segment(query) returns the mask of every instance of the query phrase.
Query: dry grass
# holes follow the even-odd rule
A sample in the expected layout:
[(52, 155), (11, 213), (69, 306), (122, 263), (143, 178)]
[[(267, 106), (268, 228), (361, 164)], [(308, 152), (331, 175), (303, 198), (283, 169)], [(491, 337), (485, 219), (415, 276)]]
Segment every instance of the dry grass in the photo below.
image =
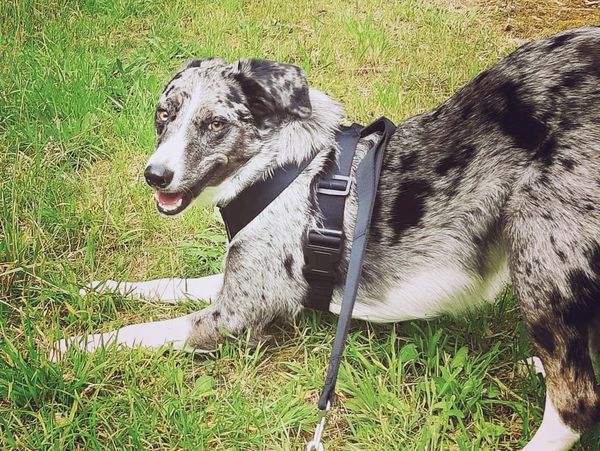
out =
[(498, 30), (506, 33), (518, 43), (550, 35), (566, 29), (584, 26), (600, 25), (600, 3), (596, 0), (552, 0), (548, 1), (524, 0), (480, 0), (478, 5), (490, 16), (491, 21)]

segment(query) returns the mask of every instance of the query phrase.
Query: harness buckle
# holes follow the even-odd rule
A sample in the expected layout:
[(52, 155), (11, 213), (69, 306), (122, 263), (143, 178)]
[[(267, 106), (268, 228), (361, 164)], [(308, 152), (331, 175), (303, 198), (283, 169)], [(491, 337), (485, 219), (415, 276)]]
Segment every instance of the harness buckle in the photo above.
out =
[(339, 262), (343, 247), (344, 235), (342, 231), (323, 228), (314, 228), (309, 230), (307, 241), (305, 248), (305, 264), (303, 271), (305, 277), (322, 278), (331, 278), (336, 276), (336, 268)]
[(352, 177), (337, 174), (332, 176), (331, 175), (331, 180), (324, 182), (320, 182), (316, 189), (317, 193), (335, 196), (348, 196), (352, 182)]

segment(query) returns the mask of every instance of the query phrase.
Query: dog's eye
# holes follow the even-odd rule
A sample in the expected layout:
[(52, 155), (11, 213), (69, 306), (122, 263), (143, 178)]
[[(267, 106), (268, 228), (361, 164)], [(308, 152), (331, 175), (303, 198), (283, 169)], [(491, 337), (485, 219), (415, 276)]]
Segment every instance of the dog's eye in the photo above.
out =
[(165, 110), (159, 110), (157, 114), (157, 117), (159, 121), (164, 122), (168, 120), (169, 118), (169, 113)]
[(219, 131), (223, 128), (225, 124), (224, 121), (218, 120), (213, 120), (209, 125), (209, 129), (212, 131)]

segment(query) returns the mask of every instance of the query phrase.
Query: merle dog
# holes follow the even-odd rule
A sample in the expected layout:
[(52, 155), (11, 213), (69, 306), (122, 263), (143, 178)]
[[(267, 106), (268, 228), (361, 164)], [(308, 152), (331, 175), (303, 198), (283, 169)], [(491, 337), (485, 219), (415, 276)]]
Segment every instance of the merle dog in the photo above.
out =
[[(354, 318), (390, 322), (427, 318), (468, 309), (486, 299), (491, 300), (506, 281), (512, 281), (533, 347), (541, 360), (548, 383), (543, 423), (526, 450), (565, 450), (600, 419), (600, 389), (596, 382), (591, 357), (600, 347), (600, 52), (600, 28), (580, 28), (525, 45), (476, 78), (434, 111), (410, 118), (398, 127), (386, 150)], [(284, 164), (314, 157), (303, 173), (229, 244), (223, 274), (193, 280), (171, 279), (135, 283), (95, 282), (91, 287), (173, 302), (190, 297), (213, 300), (207, 308), (185, 317), (129, 326), (113, 332), (62, 340), (55, 349), (55, 359), (72, 343), (89, 350), (111, 343), (157, 348), (167, 343), (178, 349), (211, 349), (227, 335), (249, 331), (258, 338), (267, 324), (278, 318), (291, 318), (301, 310), (308, 286), (303, 276), (303, 241), (308, 228), (319, 225), (313, 181), (336, 153), (334, 135), (344, 115), (341, 105), (309, 86), (302, 71), (295, 66), (254, 59), (228, 64), (219, 59), (192, 61), (165, 86), (155, 115), (157, 147), (145, 171), (146, 181), (154, 188), (158, 211), (171, 216), (184, 211), (199, 193), (210, 188), (214, 202), (223, 206), (244, 188)], [(346, 235), (351, 236), (357, 196), (352, 190), (345, 213)], [(379, 136), (370, 136), (359, 143), (356, 162)], [(330, 310), (340, 312), (341, 286), (336, 288)], [(346, 269), (347, 248), (341, 270)]]

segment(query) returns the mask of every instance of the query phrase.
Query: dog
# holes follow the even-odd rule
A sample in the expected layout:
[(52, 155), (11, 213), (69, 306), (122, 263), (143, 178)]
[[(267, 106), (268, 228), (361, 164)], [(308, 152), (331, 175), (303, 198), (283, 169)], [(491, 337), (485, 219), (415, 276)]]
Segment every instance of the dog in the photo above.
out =
[[(533, 348), (548, 381), (543, 422), (525, 450), (566, 450), (600, 420), (600, 388), (596, 382), (591, 358), (600, 348), (600, 28), (590, 27), (563, 32), (547, 39), (526, 44), (471, 81), (436, 110), (410, 118), (398, 126), (385, 151), (359, 291), (352, 317), (380, 323), (424, 319), (467, 310), (495, 297), (508, 281), (513, 285)], [(191, 351), (211, 350), (228, 335), (247, 333), (259, 340), (268, 324), (280, 318), (293, 318), (303, 307), (308, 285), (303, 275), (303, 245), (308, 229), (320, 224), (313, 181), (336, 155), (335, 134), (345, 116), (342, 106), (309, 85), (303, 72), (298, 66), (248, 58), (229, 64), (220, 59), (193, 60), (164, 87), (155, 114), (157, 145), (143, 175), (154, 190), (158, 212), (169, 217), (183, 212), (201, 192), (210, 192), (216, 205), (225, 205), (253, 182), (268, 177), (276, 167), (313, 158), (304, 171), (229, 243), (222, 274), (196, 279), (166, 279), (144, 282), (94, 282), (90, 288), (169, 302), (190, 298), (211, 300), (209, 307), (180, 318), (128, 326), (113, 332), (60, 340), (55, 349), (55, 360), (74, 344), (88, 351), (110, 344), (156, 348), (166, 345)], [(344, 212), (345, 236), (351, 236), (357, 205), (354, 183)], [(359, 141), (353, 170), (378, 137), (376, 133)], [(335, 289), (330, 310), (339, 314), (342, 291), (341, 282)], [(347, 240), (339, 274), (346, 270), (350, 245)]]

